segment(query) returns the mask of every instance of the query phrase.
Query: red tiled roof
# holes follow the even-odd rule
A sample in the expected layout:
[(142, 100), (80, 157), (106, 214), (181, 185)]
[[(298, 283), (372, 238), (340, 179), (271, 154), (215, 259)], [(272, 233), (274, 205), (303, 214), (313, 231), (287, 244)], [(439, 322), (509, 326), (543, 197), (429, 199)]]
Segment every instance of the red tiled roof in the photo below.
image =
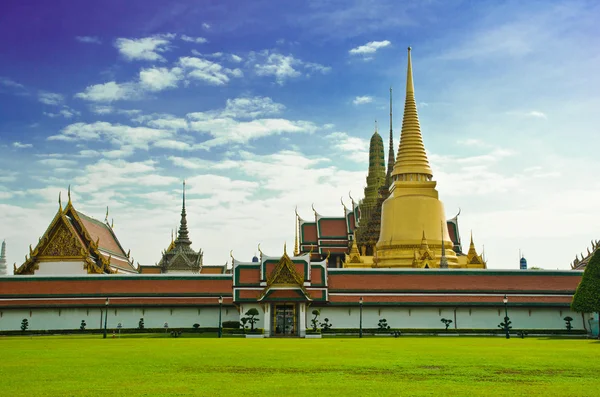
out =
[(319, 219), (320, 236), (321, 238), (334, 237), (342, 237), (347, 235), (346, 222), (344, 218), (334, 219)]
[(109, 253), (115, 255), (126, 257), (126, 255), (116, 237), (107, 225), (80, 212), (77, 213), (86, 230), (94, 242), (99, 238), (99, 247), (101, 250)]

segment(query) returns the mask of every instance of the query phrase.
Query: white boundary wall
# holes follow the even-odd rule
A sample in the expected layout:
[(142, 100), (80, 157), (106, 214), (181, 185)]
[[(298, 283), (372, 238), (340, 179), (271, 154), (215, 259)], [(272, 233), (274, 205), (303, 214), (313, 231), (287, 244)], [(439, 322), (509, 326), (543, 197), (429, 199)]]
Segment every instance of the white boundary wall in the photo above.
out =
[[(456, 309), (448, 307), (411, 307), (370, 306), (363, 308), (363, 328), (377, 328), (379, 320), (385, 318), (391, 328), (443, 329), (442, 317), (453, 321), (449, 328), (466, 329), (497, 329), (504, 316), (504, 308), (460, 307)], [(108, 307), (108, 329), (115, 329), (120, 322), (125, 329), (137, 328), (140, 318), (144, 318), (145, 328), (163, 328), (165, 322), (172, 328), (191, 328), (195, 322), (202, 327), (218, 327), (219, 307), (215, 306), (195, 308), (164, 307), (139, 308), (135, 307)], [(101, 329), (104, 323), (100, 319), (102, 308), (37, 308), (31, 309), (0, 309), (0, 330), (20, 330), (22, 320), (26, 318), (29, 324), (29, 330), (46, 330), (79, 329), (82, 320), (86, 321), (87, 329)], [(584, 319), (580, 313), (574, 313), (567, 309), (535, 307), (508, 307), (509, 315), (514, 329), (566, 330), (564, 317), (569, 316), (573, 318), (572, 325), (575, 330), (590, 329), (589, 319), (590, 315), (586, 314)], [(359, 328), (359, 306), (351, 307), (322, 307), (319, 323), (328, 318), (333, 330), (337, 328)], [(237, 308), (232, 306), (222, 306), (222, 321), (237, 321), (251, 308), (256, 308), (259, 312), (256, 328), (264, 328), (267, 335), (270, 329), (270, 305), (242, 304), (239, 313)], [(303, 304), (298, 306), (300, 335), (304, 334), (304, 329), (310, 326), (312, 307), (307, 309)]]

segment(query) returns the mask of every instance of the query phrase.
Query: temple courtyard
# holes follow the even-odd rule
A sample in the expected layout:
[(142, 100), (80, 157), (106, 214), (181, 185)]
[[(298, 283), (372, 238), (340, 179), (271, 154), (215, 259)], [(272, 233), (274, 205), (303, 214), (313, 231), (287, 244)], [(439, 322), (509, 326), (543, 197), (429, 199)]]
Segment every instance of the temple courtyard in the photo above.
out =
[(302, 339), (263, 339), (178, 337), (159, 335), (124, 335), (119, 338), (102, 339), (102, 335), (60, 336), (24, 336), (0, 337), (0, 391), (5, 396), (182, 396), (196, 395), (217, 396), (267, 396), (370, 395), (541, 396), (597, 396), (600, 362), (598, 358), (600, 341), (577, 339), (477, 337), (390, 337)]

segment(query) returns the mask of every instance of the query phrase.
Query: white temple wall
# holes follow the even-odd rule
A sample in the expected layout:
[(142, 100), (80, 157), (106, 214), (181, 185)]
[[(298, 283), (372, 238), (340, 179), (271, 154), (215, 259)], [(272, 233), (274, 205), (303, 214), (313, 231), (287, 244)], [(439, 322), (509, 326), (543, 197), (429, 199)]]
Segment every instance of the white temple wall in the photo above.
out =
[[(219, 307), (183, 308), (177, 307), (171, 308), (167, 307), (155, 308), (108, 308), (108, 330), (116, 329), (119, 322), (125, 328), (138, 328), (139, 318), (144, 318), (144, 328), (163, 328), (165, 321), (172, 328), (192, 328), (194, 323), (198, 323), (202, 327), (218, 327)], [(29, 330), (50, 330), (79, 329), (82, 320), (86, 321), (86, 329), (100, 329), (104, 327), (104, 313), (101, 320), (101, 308), (64, 308), (60, 309), (54, 308), (40, 308), (38, 309), (2, 309), (0, 317), (0, 330), (20, 330), (22, 320), (26, 318), (29, 324)], [(222, 321), (231, 321), (239, 320), (239, 315), (237, 309), (231, 306), (222, 307)]]
[[(455, 320), (454, 308), (442, 307), (370, 307), (363, 307), (363, 328), (376, 328), (380, 319), (385, 318), (391, 328), (444, 329), (444, 324), (440, 321), (443, 317), (454, 321), (449, 328), (468, 329), (497, 329), (504, 316), (504, 309), (490, 308), (457, 308)], [(137, 328), (139, 320), (143, 317), (145, 328), (163, 328), (165, 322), (172, 328), (191, 328), (194, 323), (199, 323), (201, 327), (218, 327), (219, 307), (184, 308), (167, 306), (158, 308), (108, 308), (108, 330), (115, 329), (120, 322), (124, 328)], [(82, 320), (86, 320), (86, 329), (101, 329), (104, 323), (100, 308), (48, 308), (28, 309), (1, 309), (0, 314), (0, 330), (20, 330), (21, 323), (24, 318), (28, 319), (30, 330), (44, 330), (79, 329)], [(509, 316), (515, 329), (549, 329), (566, 330), (564, 317), (569, 316), (573, 318), (572, 324), (575, 330), (584, 330), (584, 320), (580, 313), (574, 313), (566, 309), (544, 308), (509, 308)], [(325, 307), (320, 309), (319, 324), (327, 317), (334, 328), (359, 328), (359, 307)], [(259, 312), (256, 328), (265, 328), (268, 334), (271, 311), (265, 313), (261, 304), (242, 304), (240, 312), (234, 306), (222, 306), (222, 321), (237, 321), (252, 307), (256, 308)], [(299, 307), (299, 327), (311, 328), (312, 308)], [(585, 329), (590, 330), (589, 320), (590, 315), (585, 314)], [(264, 305), (267, 309), (271, 305)]]
[(83, 261), (71, 262), (65, 262), (60, 261), (56, 262), (39, 262), (39, 269), (35, 271), (35, 276), (56, 275), (88, 275), (87, 271), (84, 267)]
[[(446, 307), (397, 307), (383, 306), (379, 307), (363, 306), (362, 323), (363, 328), (377, 328), (380, 319), (386, 319), (388, 325), (392, 328), (442, 329), (446, 326), (441, 322), (442, 318), (453, 320), (449, 328), (468, 329), (495, 329), (503, 320), (505, 314), (504, 309), (475, 307), (470, 309), (462, 307), (456, 309), (456, 319), (454, 313), (454, 308)], [(514, 307), (509, 309), (508, 313), (514, 329), (566, 329), (564, 317), (569, 316), (573, 318), (572, 325), (574, 329), (584, 329), (582, 315), (566, 309), (532, 307), (532, 308)], [(360, 307), (354, 306), (350, 307), (325, 307), (320, 309), (319, 323), (324, 322), (327, 317), (333, 328), (359, 328), (360, 318)], [(312, 316), (309, 309), (306, 318), (306, 325), (310, 327)], [(589, 329), (587, 322), (585, 327)]]

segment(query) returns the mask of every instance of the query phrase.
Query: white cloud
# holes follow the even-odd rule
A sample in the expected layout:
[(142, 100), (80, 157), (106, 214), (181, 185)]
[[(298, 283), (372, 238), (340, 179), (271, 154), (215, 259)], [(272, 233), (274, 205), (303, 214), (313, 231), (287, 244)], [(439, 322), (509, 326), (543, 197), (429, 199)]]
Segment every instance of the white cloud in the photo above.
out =
[(38, 92), (38, 97), (39, 101), (45, 104), (50, 105), (60, 105), (64, 100), (64, 96), (60, 94), (42, 91)]
[(137, 99), (141, 97), (141, 93), (139, 87), (133, 83), (127, 83), (119, 84), (113, 81), (107, 83), (88, 86), (84, 91), (75, 95), (75, 97), (94, 102), (111, 102), (121, 100), (126, 100)]
[(230, 54), (230, 57), (233, 62), (238, 63), (242, 62), (243, 58), (239, 56), (234, 54)]
[(256, 53), (254, 52), (250, 53), (249, 62), (254, 65), (254, 70), (258, 76), (274, 76), (278, 84), (283, 85), (287, 79), (298, 77), (302, 75), (301, 71), (314, 72), (325, 74), (331, 71), (331, 67), (325, 66), (320, 64), (307, 62), (298, 59), (291, 55), (284, 55), (277, 53), (273, 53), (267, 50)]
[(102, 115), (114, 113), (114, 109), (112, 106), (104, 105), (92, 105), (91, 104), (90, 109), (93, 113)]
[(177, 67), (170, 69), (162, 67), (163, 68), (154, 68), (142, 69), (139, 75), (141, 88), (151, 91), (161, 91), (168, 88), (176, 88), (179, 81), (183, 78), (182, 69)]
[(13, 142), (12, 146), (15, 148), (20, 149), (28, 148), (32, 148), (34, 146), (31, 144), (27, 144), (16, 141), (17, 142)]
[(351, 136), (344, 132), (334, 132), (325, 136), (325, 138), (331, 141), (334, 148), (345, 153), (345, 157), (362, 164), (368, 162), (369, 154), (369, 142), (361, 138)]
[(527, 115), (533, 117), (537, 118), (541, 118), (546, 119), (547, 117), (548, 116), (544, 113), (539, 111), (535, 111), (535, 110), (527, 113)]
[(205, 23), (202, 24), (202, 27), (205, 29), (209, 30), (211, 27), (211, 25), (205, 22)]
[(24, 85), (14, 81), (8, 78), (0, 77), (0, 84), (4, 85), (5, 86), (14, 88), (23, 89), (25, 88)]
[(385, 40), (383, 41), (371, 41), (364, 45), (359, 46), (348, 51), (352, 55), (362, 55), (362, 56), (375, 54), (379, 49), (384, 48), (391, 45), (391, 41)]
[(169, 50), (169, 45), (171, 41), (176, 36), (173, 34), (161, 34), (148, 37), (137, 39), (118, 38), (115, 42), (115, 46), (124, 58), (131, 61), (136, 60), (161, 61), (165, 61), (165, 58), (160, 54)]
[(61, 130), (59, 135), (49, 136), (48, 140), (54, 140), (72, 142), (78, 142), (93, 141), (106, 142), (117, 147), (116, 151), (102, 153), (107, 157), (122, 157), (130, 155), (137, 149), (148, 150), (150, 144), (159, 140), (171, 138), (174, 132), (161, 129), (157, 129), (145, 127), (134, 127), (118, 124), (113, 124), (106, 122), (97, 122), (89, 124), (80, 122), (69, 125)]
[(363, 104), (370, 103), (373, 101), (373, 97), (369, 96), (356, 96), (353, 101), (354, 106), (355, 105), (359, 105)]
[(225, 109), (221, 112), (221, 116), (236, 118), (254, 118), (262, 116), (278, 114), (282, 112), (285, 108), (284, 104), (277, 103), (268, 97), (238, 97), (240, 98), (230, 99), (227, 100)]
[(190, 129), (199, 132), (209, 133), (213, 138), (198, 144), (197, 147), (201, 149), (207, 149), (228, 143), (246, 143), (252, 140), (268, 136), (286, 133), (312, 133), (316, 131), (317, 127), (314, 123), (306, 121), (292, 121), (284, 119), (260, 119), (244, 122), (237, 121), (230, 118), (215, 118), (203, 119), (201, 115), (196, 113), (188, 115), (194, 118), (201, 117), (195, 121), (190, 121)]
[(244, 73), (239, 69), (232, 70), (227, 68), (223, 68), (220, 64), (208, 60), (195, 57), (181, 57), (179, 60), (179, 64), (185, 71), (188, 78), (204, 81), (212, 85), (224, 85), (228, 83), (231, 77), (242, 77)]
[(76, 40), (83, 43), (100, 44), (102, 43), (100, 39), (96, 36), (76, 36)]
[(45, 166), (54, 167), (71, 167), (77, 165), (77, 162), (73, 160), (60, 159), (54, 158), (48, 158), (46, 159), (38, 160), (37, 162)]
[(171, 139), (169, 140), (161, 140), (157, 141), (152, 145), (155, 147), (183, 151), (187, 151), (194, 150), (194, 146), (193, 146), (188, 143), (176, 140)]
[(186, 35), (182, 35), (181, 38), (181, 40), (188, 42), (190, 42), (199, 44), (206, 43), (208, 40), (202, 37), (191, 37)]
[(176, 166), (189, 169), (193, 169), (193, 170), (209, 168), (213, 163), (209, 162), (209, 161), (193, 157), (191, 158), (178, 157), (174, 156), (171, 156), (167, 158)]
[(43, 112), (43, 114), (51, 118), (62, 117), (69, 119), (77, 115), (77, 116), (81, 114), (80, 112), (68, 107), (69, 106), (63, 106), (63, 108), (59, 111), (54, 113), (52, 112)]

